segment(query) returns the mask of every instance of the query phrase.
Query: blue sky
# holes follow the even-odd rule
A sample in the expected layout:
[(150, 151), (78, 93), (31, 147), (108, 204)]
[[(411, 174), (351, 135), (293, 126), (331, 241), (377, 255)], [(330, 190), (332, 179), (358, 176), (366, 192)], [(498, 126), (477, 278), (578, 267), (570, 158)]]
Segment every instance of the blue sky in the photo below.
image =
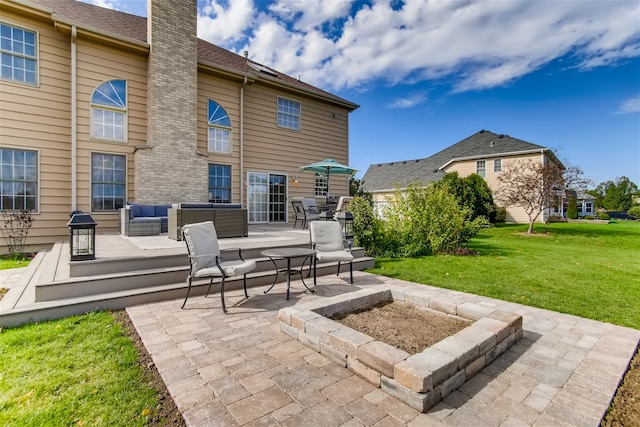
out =
[[(511, 136), (554, 149), (563, 162), (581, 167), (594, 184), (624, 175), (640, 186), (640, 1), (544, 0), (461, 1), (427, 0), (348, 1), (344, 0), (199, 0), (198, 37), (238, 53), (248, 50), (250, 58), (362, 105), (350, 117), (350, 165), (359, 169), (360, 178), (371, 164), (427, 157), (482, 129)], [(82, 0), (91, 3), (146, 17), (146, 0)]]

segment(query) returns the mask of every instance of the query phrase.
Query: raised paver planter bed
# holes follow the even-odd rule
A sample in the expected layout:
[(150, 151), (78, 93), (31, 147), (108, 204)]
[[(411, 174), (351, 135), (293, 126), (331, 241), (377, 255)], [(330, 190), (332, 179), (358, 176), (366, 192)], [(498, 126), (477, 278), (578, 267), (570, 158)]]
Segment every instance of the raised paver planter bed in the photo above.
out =
[[(468, 302), (459, 302), (448, 300), (427, 291), (402, 292), (394, 289), (378, 290), (363, 289), (328, 298), (324, 300), (281, 309), (279, 313), (280, 330), (324, 355), (331, 360), (350, 369), (356, 374), (417, 410), (425, 412), (493, 361), (523, 336), (522, 317), (515, 314)], [(414, 355), (389, 345), (328, 318), (338, 313), (344, 313), (372, 306), (382, 301), (404, 301), (417, 306), (473, 321), (471, 325)]]

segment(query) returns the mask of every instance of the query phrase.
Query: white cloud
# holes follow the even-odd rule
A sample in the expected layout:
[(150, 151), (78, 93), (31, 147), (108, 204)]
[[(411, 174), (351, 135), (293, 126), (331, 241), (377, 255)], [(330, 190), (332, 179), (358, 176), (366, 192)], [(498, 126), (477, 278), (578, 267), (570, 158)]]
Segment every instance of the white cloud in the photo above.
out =
[(624, 101), (620, 103), (617, 113), (618, 114), (640, 113), (640, 93), (636, 95), (636, 96)]
[[(482, 89), (506, 84), (539, 68), (550, 61), (571, 53), (575, 66), (585, 68), (612, 64), (621, 59), (640, 56), (640, 3), (633, 1), (536, 1), (454, 2), (415, 0), (407, 1), (400, 9), (392, 7), (391, 1), (379, 0), (369, 5), (363, 4), (353, 16), (348, 16), (352, 3), (332, 0), (318, 2), (281, 0), (264, 11), (251, 28), (246, 24), (245, 33), (246, 48), (255, 59), (295, 76), (301, 74), (304, 81), (330, 89), (365, 86), (371, 80), (384, 79), (392, 85), (407, 79), (418, 80), (446, 77), (457, 82), (455, 90), (461, 91)], [(234, 35), (239, 38), (241, 24)]]
[(90, 3), (94, 5), (109, 9), (116, 10), (120, 10), (120, 9), (116, 7), (116, 2), (108, 0), (92, 0), (88, 3)]
[(207, 0), (206, 5), (200, 9), (197, 23), (198, 33), (198, 37), (211, 42), (222, 46), (233, 43), (246, 37), (245, 32), (250, 25), (255, 16), (254, 5), (252, 0), (229, 0), (226, 6), (217, 0)]
[(270, 11), (287, 21), (294, 22), (295, 30), (310, 31), (325, 23), (334, 21), (336, 19), (346, 17), (349, 13), (354, 0), (315, 0), (311, 1), (307, 0), (277, 0), (274, 4), (269, 7)]
[(393, 109), (399, 109), (410, 108), (420, 104), (427, 100), (427, 95), (423, 92), (418, 92), (408, 97), (402, 98), (397, 99), (388, 104), (387, 107)]

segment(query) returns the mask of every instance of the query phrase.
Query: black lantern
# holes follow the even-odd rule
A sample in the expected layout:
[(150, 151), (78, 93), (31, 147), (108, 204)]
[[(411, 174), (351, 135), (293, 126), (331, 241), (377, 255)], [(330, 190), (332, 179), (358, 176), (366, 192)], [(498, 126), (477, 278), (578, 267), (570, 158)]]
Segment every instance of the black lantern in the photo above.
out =
[(337, 214), (337, 219), (340, 223), (343, 231), (344, 239), (351, 241), (353, 241), (354, 237), (354, 232), (353, 223), (354, 219), (352, 213), (348, 212), (341, 212)]
[(70, 238), (70, 261), (95, 260), (95, 233), (96, 223), (90, 215), (78, 211), (74, 211), (71, 215), (71, 219), (68, 223)]

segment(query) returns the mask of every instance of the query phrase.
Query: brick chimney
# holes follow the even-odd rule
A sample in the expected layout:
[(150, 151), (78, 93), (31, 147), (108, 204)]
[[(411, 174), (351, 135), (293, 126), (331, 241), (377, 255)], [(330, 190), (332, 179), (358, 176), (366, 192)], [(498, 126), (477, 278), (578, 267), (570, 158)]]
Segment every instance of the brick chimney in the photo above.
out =
[(147, 146), (152, 148), (138, 150), (135, 154), (135, 200), (139, 203), (173, 203), (181, 201), (208, 201), (208, 173), (206, 160), (196, 154), (197, 140), (197, 0), (148, 0), (147, 30), (150, 53), (148, 62), (147, 105)]

